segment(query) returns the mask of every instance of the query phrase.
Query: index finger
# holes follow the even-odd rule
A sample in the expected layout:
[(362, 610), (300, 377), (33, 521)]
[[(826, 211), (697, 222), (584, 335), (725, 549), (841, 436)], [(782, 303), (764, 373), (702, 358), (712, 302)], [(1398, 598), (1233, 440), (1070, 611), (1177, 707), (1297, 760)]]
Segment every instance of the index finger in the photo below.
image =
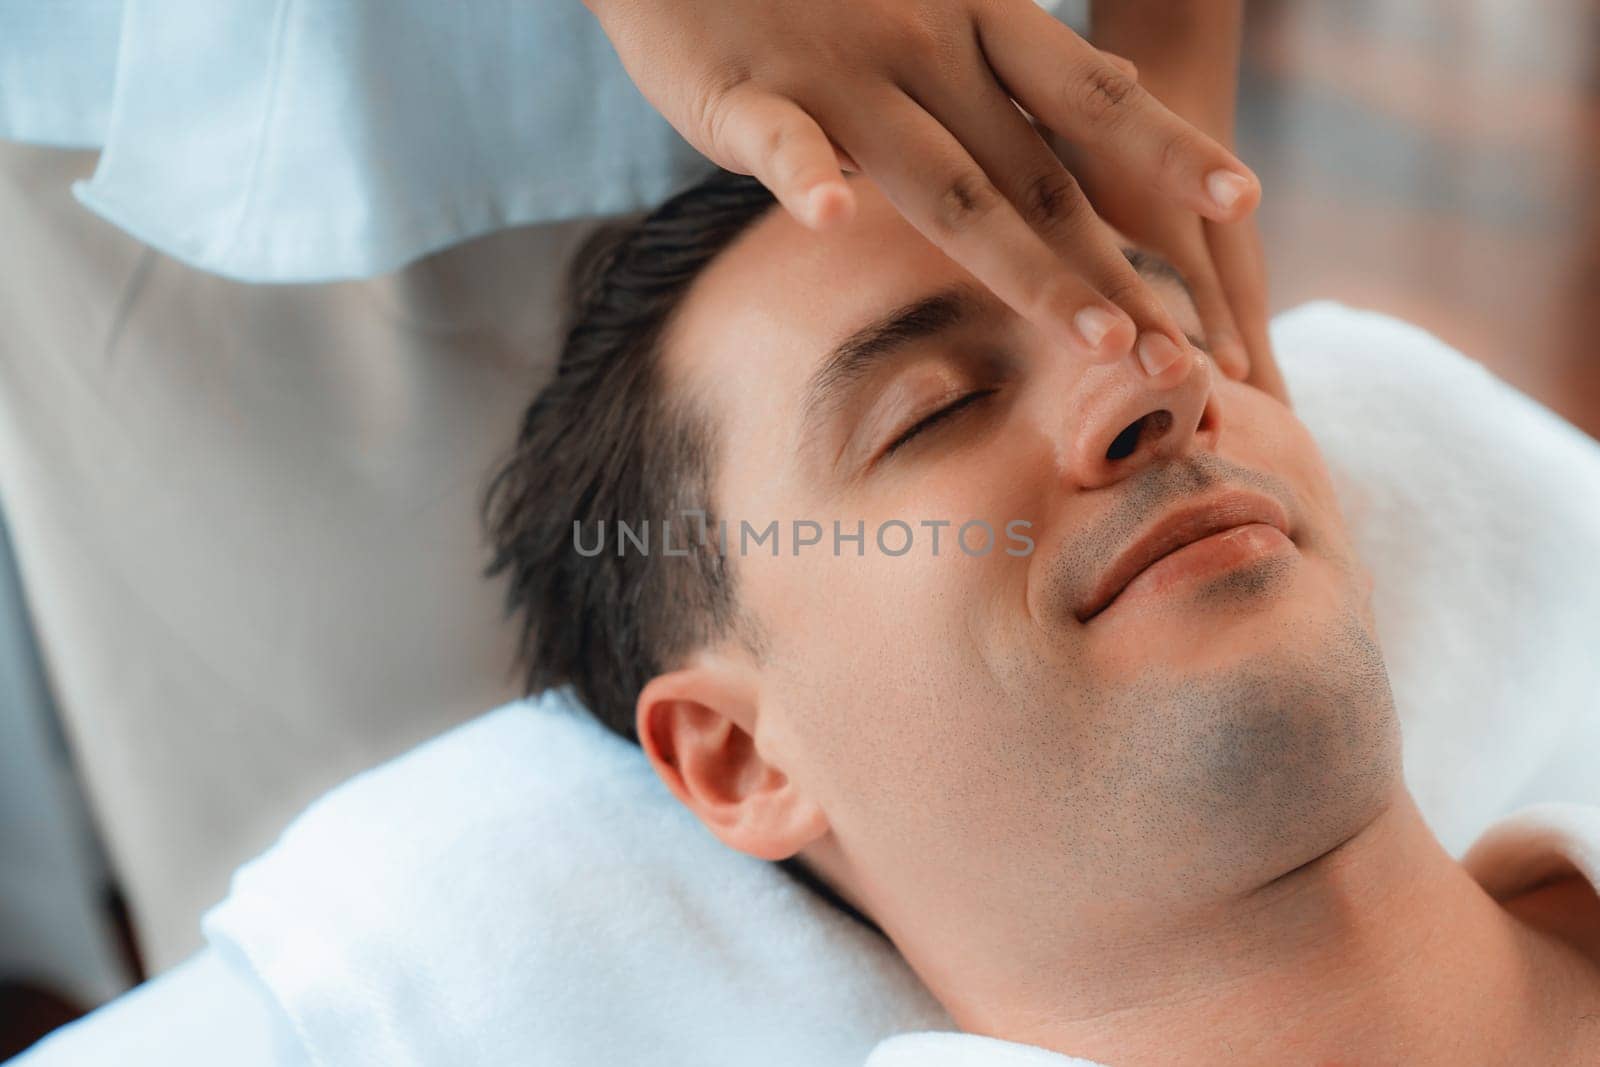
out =
[(1119, 358), (1134, 347), (1150, 373), (1159, 373), (1179, 358), (1181, 334), (1114, 243), (1110, 231), (1009, 101), (1002, 104), (1052, 167), (1055, 182), (1047, 196), (1073, 236), (1054, 248), (1023, 219), (1017, 208), (948, 129), (915, 102), (897, 91), (871, 108), (828, 106), (833, 132), (908, 222), (1017, 312), (1080, 351), (1102, 359)]
[(1049, 14), (1030, 4), (980, 6), (975, 18), (981, 48), (994, 73), (1027, 111), (1055, 132), (1114, 160), (1131, 175), (1147, 175), (1151, 184), (1168, 197), (1210, 219), (1230, 222), (1246, 216), (1260, 199), (1260, 185), (1254, 174), (1227, 149), (1169, 110), (1100, 51)]

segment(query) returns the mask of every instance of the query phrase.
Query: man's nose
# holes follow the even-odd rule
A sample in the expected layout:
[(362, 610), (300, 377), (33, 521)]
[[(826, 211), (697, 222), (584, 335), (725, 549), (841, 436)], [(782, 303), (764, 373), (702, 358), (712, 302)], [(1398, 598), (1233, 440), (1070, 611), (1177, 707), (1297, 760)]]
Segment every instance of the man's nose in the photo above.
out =
[(1193, 349), (1183, 357), (1192, 365), (1171, 368), (1156, 377), (1146, 374), (1131, 360), (1091, 368), (1076, 383), (1074, 395), (1060, 424), (1062, 477), (1079, 488), (1098, 488), (1115, 483), (1157, 463), (1166, 462), (1198, 450), (1215, 450), (1222, 426), (1221, 405), (1213, 387), (1213, 363)]

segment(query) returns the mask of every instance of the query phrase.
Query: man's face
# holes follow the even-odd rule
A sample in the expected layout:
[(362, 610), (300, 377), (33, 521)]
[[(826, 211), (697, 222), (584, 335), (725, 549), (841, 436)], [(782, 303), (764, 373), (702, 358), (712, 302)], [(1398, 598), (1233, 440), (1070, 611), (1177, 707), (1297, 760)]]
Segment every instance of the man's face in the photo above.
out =
[[(1248, 888), (1321, 854), (1369, 817), (1398, 774), (1398, 743), (1385, 671), (1371, 632), (1367, 579), (1352, 553), (1325, 467), (1304, 427), (1282, 402), (1200, 365), (1176, 385), (1147, 377), (1133, 358), (1097, 365), (1054, 344), (996, 301), (917, 233), (867, 181), (856, 181), (860, 210), (850, 227), (817, 235), (774, 210), (723, 254), (697, 282), (668, 341), (671, 387), (697, 399), (718, 426), (713, 503), (726, 523), (739, 601), (763, 632), (754, 747), (825, 812), (831, 840), (824, 867), (906, 949), (924, 928), (951, 930), (981, 913), (1046, 906), (1119, 926), (1157, 916), (1178, 902)], [(1251, 526), (1230, 558), (1217, 551), (1154, 570), (1090, 618), (1114, 560), (1178, 509), (1230, 497), (1221, 519), (1277, 514), (1285, 532)], [(970, 315), (934, 306), (885, 353), (844, 370), (824, 370), (840, 341), (912, 304), (965, 287)], [(1151, 279), (1182, 327), (1198, 330), (1197, 314), (1177, 281)], [(740, 547), (740, 520), (758, 532), (777, 519), (780, 542)], [(794, 548), (794, 519), (820, 524), (820, 543)], [(833, 521), (865, 543), (833, 540)]]

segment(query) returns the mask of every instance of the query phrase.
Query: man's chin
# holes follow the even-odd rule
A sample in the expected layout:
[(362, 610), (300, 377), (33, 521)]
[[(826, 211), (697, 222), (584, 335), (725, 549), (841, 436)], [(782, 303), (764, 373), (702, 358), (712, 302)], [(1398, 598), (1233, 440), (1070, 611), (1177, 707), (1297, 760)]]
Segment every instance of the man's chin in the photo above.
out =
[[(1401, 775), (1399, 730), (1386, 666), (1362, 607), (1362, 589), (1323, 557), (1308, 555), (1187, 584), (1182, 596), (1151, 598), (1141, 615), (1126, 614), (1102, 631), (1055, 612), (1056, 631), (1029, 630), (991, 648), (983, 663), (1008, 699), (1001, 707), (968, 706), (960, 689), (928, 691), (913, 679), (904, 689), (925, 694), (928, 715), (904, 715), (908, 739), (888, 747), (905, 780), (929, 783), (916, 810), (950, 823), (986, 827), (983, 831), (939, 836), (1007, 856), (1009, 845), (984, 838), (1003, 829), (1008, 842), (1033, 841), (1029, 864), (1048, 868), (1065, 900), (1114, 899), (1129, 885), (1167, 879), (1167, 900), (1247, 893), (1359, 832), (1389, 803)], [(901, 841), (915, 840), (919, 816), (897, 796), (880, 818)], [(876, 796), (884, 775), (875, 771), (850, 786)], [(952, 732), (917, 727), (939, 722), (954, 724)], [(931, 663), (928, 678), (949, 677)]]
[(1267, 609), (1241, 615), (1215, 611), (1216, 629), (1166, 663), (1150, 663), (1123, 687), (1107, 725), (1120, 733), (1118, 766), (1144, 765), (1135, 795), (1125, 784), (1112, 783), (1114, 793), (1137, 796), (1145, 825), (1160, 828), (1171, 854), (1184, 856), (1187, 886), (1219, 892), (1244, 892), (1332, 848), (1375, 818), (1401, 775), (1399, 730), (1385, 664), (1357, 604), (1348, 601), (1338, 613)]
[(1090, 622), (1092, 653), (1103, 670), (1132, 679), (1154, 668), (1203, 674), (1235, 667), (1299, 641), (1294, 628), (1304, 624), (1308, 606), (1325, 613), (1342, 612), (1341, 598), (1324, 587), (1298, 556), (1274, 556), (1180, 588), (1114, 605)]

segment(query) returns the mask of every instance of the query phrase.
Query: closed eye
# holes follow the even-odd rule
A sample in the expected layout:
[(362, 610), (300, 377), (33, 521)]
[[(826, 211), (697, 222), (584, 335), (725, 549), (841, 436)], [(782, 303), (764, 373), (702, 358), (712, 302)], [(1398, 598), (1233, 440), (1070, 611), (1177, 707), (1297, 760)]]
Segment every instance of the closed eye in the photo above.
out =
[(939, 425), (976, 402), (993, 395), (997, 390), (993, 388), (987, 388), (968, 393), (917, 421), (892, 441), (881, 453), (879, 459), (886, 459), (923, 432)]

